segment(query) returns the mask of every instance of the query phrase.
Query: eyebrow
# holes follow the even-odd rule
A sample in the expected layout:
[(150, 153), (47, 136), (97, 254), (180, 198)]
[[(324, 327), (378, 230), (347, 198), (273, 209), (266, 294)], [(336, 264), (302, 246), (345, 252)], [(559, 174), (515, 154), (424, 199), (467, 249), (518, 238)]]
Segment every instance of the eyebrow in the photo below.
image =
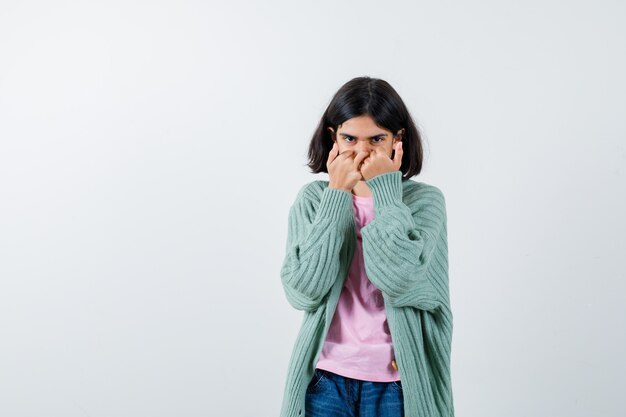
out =
[[(375, 138), (381, 136), (387, 136), (387, 134), (385, 133), (380, 133), (376, 135), (370, 137), (370, 139)], [(338, 133), (343, 136), (354, 137), (352, 138), (356, 137), (356, 136), (345, 133)]]

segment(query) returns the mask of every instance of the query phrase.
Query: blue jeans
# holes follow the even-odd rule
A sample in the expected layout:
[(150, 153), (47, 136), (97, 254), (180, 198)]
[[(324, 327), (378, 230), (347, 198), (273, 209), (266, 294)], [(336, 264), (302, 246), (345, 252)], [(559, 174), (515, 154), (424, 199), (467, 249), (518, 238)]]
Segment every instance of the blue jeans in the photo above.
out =
[(315, 369), (315, 373), (306, 390), (305, 417), (403, 417), (403, 393), (401, 381), (383, 382), (372, 382), (349, 378), (323, 369)]

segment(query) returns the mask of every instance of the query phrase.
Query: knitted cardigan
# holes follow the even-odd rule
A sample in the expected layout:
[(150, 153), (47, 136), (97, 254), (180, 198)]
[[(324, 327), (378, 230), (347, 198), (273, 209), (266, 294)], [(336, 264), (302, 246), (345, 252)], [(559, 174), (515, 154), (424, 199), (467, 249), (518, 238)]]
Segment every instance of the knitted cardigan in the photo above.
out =
[[(446, 207), (443, 193), (435, 186), (402, 178), (402, 172), (398, 170), (377, 175), (366, 182), (373, 194), (375, 218), (361, 229), (364, 262), (367, 277), (382, 293), (396, 360), (403, 388), (404, 417), (454, 417), (450, 364), (453, 319), (449, 299)], [(280, 271), (281, 281), (287, 300), (292, 307), (303, 312), (301, 327), (294, 344), (288, 367), (280, 417), (304, 417), (306, 389), (311, 379), (353, 258), (357, 241), (351, 192), (329, 188), (328, 181), (316, 180), (303, 185), (289, 210), (286, 254)]]

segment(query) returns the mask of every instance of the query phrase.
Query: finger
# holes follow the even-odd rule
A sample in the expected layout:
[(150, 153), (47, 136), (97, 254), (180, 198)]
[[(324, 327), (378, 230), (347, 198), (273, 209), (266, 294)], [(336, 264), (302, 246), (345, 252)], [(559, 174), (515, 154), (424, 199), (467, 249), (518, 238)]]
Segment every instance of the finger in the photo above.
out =
[(395, 152), (394, 159), (393, 158), (394, 163), (398, 168), (399, 169), (401, 165), (403, 153), (403, 149), (402, 142), (401, 140), (396, 146), (395, 148)]
[(353, 155), (355, 151), (352, 149), (348, 149), (341, 152), (340, 156), (344, 159), (350, 158), (354, 156), (355, 155)]
[(358, 170), (359, 166), (364, 159), (368, 157), (370, 153), (366, 151), (362, 151), (358, 153), (354, 159), (354, 168)]
[(329, 153), (327, 161), (327, 165), (330, 165), (337, 156), (338, 154), (338, 147), (336, 142), (333, 142), (333, 145)]

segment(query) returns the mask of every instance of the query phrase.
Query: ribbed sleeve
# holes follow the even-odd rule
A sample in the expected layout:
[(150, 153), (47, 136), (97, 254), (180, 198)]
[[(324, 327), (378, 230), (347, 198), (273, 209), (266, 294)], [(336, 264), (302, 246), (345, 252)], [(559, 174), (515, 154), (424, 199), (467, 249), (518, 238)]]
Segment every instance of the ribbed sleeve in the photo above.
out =
[(403, 201), (402, 171), (394, 171), (375, 176), (366, 182), (373, 194), (375, 219), (361, 229), (365, 269), (369, 279), (382, 293), (387, 303), (394, 307), (410, 306), (425, 310), (432, 311), (445, 304), (448, 298), (447, 282), (437, 282), (436, 277), (448, 275), (428, 273), (432, 260), (436, 255), (435, 250), (446, 221), (445, 199), (442, 193), (437, 187), (430, 185), (416, 189), (403, 198), (412, 201), (411, 208)]
[(301, 189), (289, 211), (286, 253), (281, 269), (281, 279), (287, 300), (295, 309), (309, 311), (316, 309), (333, 285), (339, 274), (340, 268), (340, 250), (353, 225), (353, 213), (351, 192), (326, 187), (321, 194), (321, 198), (316, 202), (313, 196), (308, 193), (307, 188), (313, 183), (309, 183)]

